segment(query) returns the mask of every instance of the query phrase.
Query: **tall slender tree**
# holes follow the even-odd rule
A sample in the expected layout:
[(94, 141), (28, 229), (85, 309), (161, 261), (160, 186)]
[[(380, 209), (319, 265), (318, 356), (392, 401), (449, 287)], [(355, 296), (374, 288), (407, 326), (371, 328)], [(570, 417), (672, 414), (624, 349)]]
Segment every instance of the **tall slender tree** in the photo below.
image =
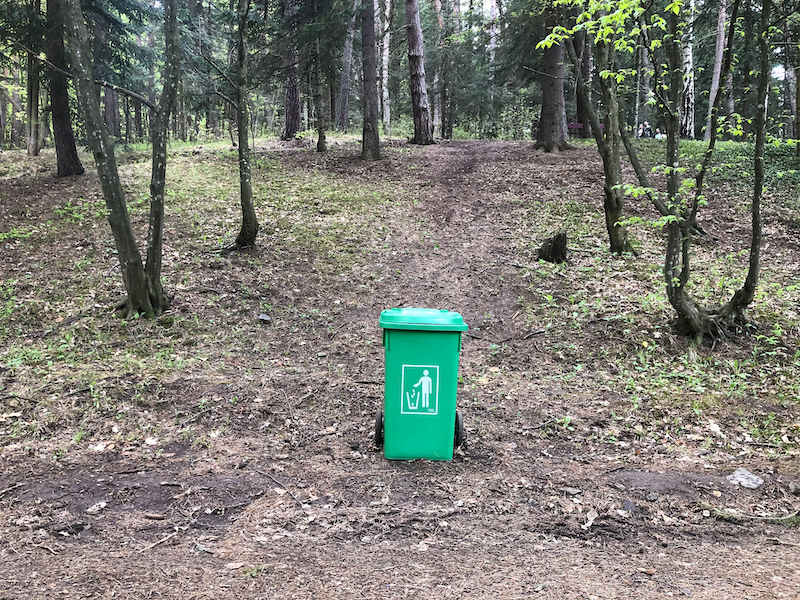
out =
[(340, 82), (336, 105), (337, 107), (335, 126), (339, 131), (346, 132), (349, 124), (349, 110), (350, 88), (353, 60), (353, 48), (355, 29), (355, 23), (360, 0), (354, 0), (352, 10), (345, 38), (345, 43), (342, 55), (342, 64)]
[(364, 88), (363, 103), (362, 160), (380, 160), (378, 117), (377, 60), (377, 53), (375, 29), (375, 0), (362, 0), (361, 22), (362, 30), (362, 55)]
[[(65, 28), (69, 44), (78, 102), (82, 112), (87, 132), (87, 140), (94, 157), (108, 212), (108, 217), (114, 238), (127, 298), (119, 305), (123, 316), (142, 314), (151, 317), (160, 314), (169, 304), (160, 282), (148, 279), (160, 271), (160, 250), (146, 271), (133, 233), (115, 158), (113, 144), (108, 134), (95, 85), (91, 60), (90, 41), (79, 0), (66, 0), (64, 14)], [(179, 53), (176, 0), (164, 0), (164, 7), (167, 14), (165, 19), (166, 61), (163, 81), (162, 102), (154, 109), (168, 111), (173, 106), (176, 89), (171, 69), (178, 69)], [(161, 198), (151, 198), (148, 244), (161, 245), (160, 224), (163, 220), (163, 187)], [(154, 144), (154, 167), (166, 163), (166, 142), (159, 142), (158, 153)], [(159, 121), (162, 128), (158, 132), (165, 139), (169, 116), (168, 112)], [(151, 195), (154, 188), (151, 179)]]
[(259, 228), (253, 201), (249, 148), (248, 69), (247, 33), (250, 5), (250, 0), (238, 0), (237, 23), (237, 71), (236, 75), (237, 97), (238, 148), (240, 183), (240, 197), (242, 213), (242, 222), (240, 231), (235, 242), (236, 248), (242, 248), (254, 245)]

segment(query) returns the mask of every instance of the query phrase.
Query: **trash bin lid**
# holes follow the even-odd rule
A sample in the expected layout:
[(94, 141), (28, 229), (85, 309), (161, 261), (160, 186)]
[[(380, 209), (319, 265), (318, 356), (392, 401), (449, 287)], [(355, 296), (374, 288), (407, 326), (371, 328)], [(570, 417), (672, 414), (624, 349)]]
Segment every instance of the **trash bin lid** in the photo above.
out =
[(438, 331), (465, 331), (469, 328), (459, 313), (443, 310), (419, 308), (393, 308), (382, 311), (379, 321), (380, 326), (385, 329), (419, 330)]

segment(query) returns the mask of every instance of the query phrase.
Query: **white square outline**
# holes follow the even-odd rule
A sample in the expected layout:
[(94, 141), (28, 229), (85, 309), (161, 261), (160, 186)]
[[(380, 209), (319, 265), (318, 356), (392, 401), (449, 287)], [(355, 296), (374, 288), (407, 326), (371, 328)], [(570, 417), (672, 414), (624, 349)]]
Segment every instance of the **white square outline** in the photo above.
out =
[[(433, 416), (438, 415), (439, 381), (439, 365), (409, 365), (403, 364), (401, 368), (400, 407), (400, 413), (403, 414), (425, 416)], [(436, 369), (436, 377), (435, 412), (406, 411), (404, 409), (403, 396), (405, 373), (405, 367), (416, 368)]]

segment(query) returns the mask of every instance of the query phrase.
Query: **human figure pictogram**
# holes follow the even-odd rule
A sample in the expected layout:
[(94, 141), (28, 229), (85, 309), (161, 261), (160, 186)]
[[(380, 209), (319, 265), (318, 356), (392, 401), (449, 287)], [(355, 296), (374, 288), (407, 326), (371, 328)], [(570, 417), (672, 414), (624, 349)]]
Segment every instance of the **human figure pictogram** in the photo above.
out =
[(429, 371), (425, 368), (423, 375), (417, 383), (412, 386), (415, 388), (421, 386), (422, 408), (429, 408), (429, 402), (433, 387), (433, 382), (429, 375)]

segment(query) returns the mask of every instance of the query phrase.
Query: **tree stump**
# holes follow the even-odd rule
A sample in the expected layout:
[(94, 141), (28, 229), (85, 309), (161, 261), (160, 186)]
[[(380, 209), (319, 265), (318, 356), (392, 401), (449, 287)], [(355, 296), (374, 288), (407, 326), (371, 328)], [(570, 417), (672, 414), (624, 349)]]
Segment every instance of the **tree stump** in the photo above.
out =
[(559, 232), (554, 236), (546, 240), (539, 249), (537, 253), (537, 260), (544, 260), (553, 263), (564, 263), (567, 259), (567, 236), (565, 232)]

